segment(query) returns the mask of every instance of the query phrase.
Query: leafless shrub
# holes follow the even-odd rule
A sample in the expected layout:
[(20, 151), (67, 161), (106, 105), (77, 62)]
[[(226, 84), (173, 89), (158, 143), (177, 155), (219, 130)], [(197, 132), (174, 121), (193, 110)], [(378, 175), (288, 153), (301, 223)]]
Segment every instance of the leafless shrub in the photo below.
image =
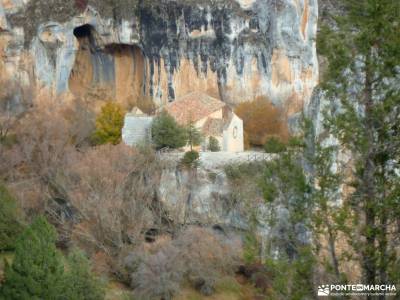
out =
[(226, 274), (232, 274), (238, 265), (240, 244), (233, 239), (224, 238), (218, 234), (209, 229), (194, 227), (186, 230), (163, 248), (155, 254), (145, 257), (138, 270), (132, 277), (132, 287), (136, 288), (135, 291), (142, 299), (170, 299), (178, 289), (180, 284), (185, 280), (189, 281), (192, 285), (204, 294), (209, 295), (214, 292), (214, 286), (218, 279)]
[(73, 238), (84, 245), (88, 249), (101, 250), (112, 256), (116, 256), (125, 243), (137, 244), (143, 241), (143, 229), (151, 227), (155, 221), (151, 209), (157, 182), (157, 169), (159, 165), (154, 154), (141, 152), (124, 145), (106, 145), (90, 149), (82, 153), (77, 152), (69, 158), (69, 162), (64, 173), (65, 190), (74, 208), (78, 210), (80, 217), (80, 222), (74, 227)]
[(33, 211), (45, 209), (45, 199), (60, 192), (55, 180), (65, 164), (65, 154), (73, 148), (70, 142), (68, 123), (61, 115), (59, 107), (47, 103), (47, 105), (36, 106), (28, 111), (24, 115), (18, 122), (13, 130), (16, 137), (16, 143), (4, 153), (6, 160), (3, 176), (7, 177), (11, 183), (12, 182), (18, 199), (20, 199), (21, 206)]
[(60, 117), (60, 113), (55, 106), (39, 107), (31, 111), (21, 120), (18, 131), (19, 149), (23, 156), (27, 168), (33, 173), (41, 177), (46, 181), (55, 176), (56, 171), (64, 164), (65, 154), (71, 146), (71, 137), (67, 123), (65, 119)]
[(184, 272), (183, 265), (184, 264), (180, 256), (180, 250), (173, 245), (169, 245), (157, 253), (145, 258), (143, 262), (139, 267), (137, 272), (133, 275), (132, 285), (135, 289), (135, 294), (141, 299), (152, 299), (156, 300), (160, 299), (169, 300), (178, 292), (181, 284)]
[(77, 98), (73, 100), (72, 104), (63, 107), (63, 110), (61, 111), (62, 117), (64, 117), (67, 122), (69, 129), (69, 134), (71, 138), (71, 143), (75, 146), (80, 148), (86, 146), (90, 145), (90, 138), (92, 134), (95, 129), (95, 119), (96, 115), (90, 106), (90, 104), (84, 99)]
[(49, 97), (42, 97), (36, 101), (35, 105), (21, 115), (13, 125), (12, 132), (15, 137), (15, 142), (7, 148), (0, 146), (0, 170), (2, 177), (7, 179), (14, 188), (17, 197), (25, 210), (33, 214), (45, 211), (48, 199), (60, 198), (64, 200), (66, 193), (61, 179), (71, 153), (76, 152), (84, 143), (91, 130), (89, 111), (79, 100), (74, 101), (69, 104), (54, 100)]
[[(151, 228), (155, 221), (152, 212), (160, 164), (152, 151), (138, 151), (123, 145), (93, 148), (85, 147), (91, 131), (91, 113), (83, 101), (76, 100), (68, 104), (44, 98), (37, 101), (35, 106), (27, 112), (17, 125), (15, 132), (17, 136), (17, 143), (1, 157), (0, 168), (8, 171), (5, 176), (12, 182), (16, 195), (21, 202), (21, 206), (33, 215), (46, 211), (52, 215), (57, 224), (63, 240), (69, 241), (71, 237), (92, 253), (102, 251), (114, 258), (125, 244), (136, 244), (142, 242), (144, 228)], [(61, 209), (70, 211), (61, 213)], [(73, 214), (74, 221), (69, 220)]]
[(114, 261), (113, 268), (113, 272), (119, 281), (125, 283), (123, 284), (130, 285), (132, 282), (132, 274), (135, 274), (143, 261), (144, 257), (142, 249), (134, 248), (130, 247), (126, 247), (121, 250), (118, 256)]
[(6, 177), (9, 169), (13, 166), (16, 161), (12, 154), (11, 148), (15, 144), (16, 140), (15, 132), (18, 121), (23, 115), (23, 109), (28, 105), (31, 98), (31, 92), (28, 87), (22, 88), (13, 80), (4, 78), (3, 62), (0, 62), (0, 177)]
[(188, 280), (197, 288), (205, 294), (212, 293), (215, 283), (221, 274), (232, 274), (238, 264), (240, 244), (233, 245), (225, 240), (219, 235), (214, 232), (210, 229), (192, 227), (184, 232), (174, 241), (174, 245), (180, 250), (180, 257), (185, 266), (185, 274)]

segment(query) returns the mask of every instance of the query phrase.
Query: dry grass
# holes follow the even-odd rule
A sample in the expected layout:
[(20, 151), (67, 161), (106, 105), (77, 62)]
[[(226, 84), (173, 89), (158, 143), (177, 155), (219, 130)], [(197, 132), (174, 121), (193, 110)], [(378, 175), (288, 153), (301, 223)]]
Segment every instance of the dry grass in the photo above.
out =
[(251, 300), (256, 299), (257, 290), (251, 285), (247, 283), (242, 283), (234, 277), (223, 277), (217, 284), (216, 289), (216, 293), (211, 296), (205, 296), (200, 293), (189, 286), (183, 287), (180, 294), (175, 297), (174, 300)]
[(132, 292), (125, 286), (115, 281), (111, 281), (107, 287), (105, 300), (128, 300), (133, 300), (132, 296)]

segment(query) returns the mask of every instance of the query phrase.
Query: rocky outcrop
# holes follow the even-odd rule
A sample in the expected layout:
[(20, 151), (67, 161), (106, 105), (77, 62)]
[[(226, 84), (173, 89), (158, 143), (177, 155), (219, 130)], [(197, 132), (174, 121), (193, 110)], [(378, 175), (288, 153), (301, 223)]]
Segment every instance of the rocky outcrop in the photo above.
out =
[(167, 162), (166, 166), (161, 173), (159, 187), (156, 193), (158, 199), (168, 213), (170, 219), (179, 224), (205, 224), (209, 225), (222, 224), (232, 227), (240, 228), (246, 225), (246, 215), (241, 213), (241, 207), (232, 202), (230, 183), (224, 171), (224, 167), (232, 162), (245, 161), (247, 156), (243, 155), (239, 155), (232, 153), (204, 152), (200, 154), (199, 167), (195, 169), (188, 169), (180, 167), (180, 162), (183, 157), (183, 153), (165, 153), (160, 156), (161, 160)]
[(214, 173), (203, 169), (199, 169), (195, 171), (183, 171), (175, 168), (168, 170), (164, 170), (162, 174), (158, 193), (159, 199), (168, 212), (172, 220), (179, 224), (207, 224), (211, 225), (218, 224), (227, 224), (232, 226), (238, 221), (231, 215), (233, 211), (228, 208), (229, 196), (229, 189), (228, 182), (224, 173)]
[[(156, 194), (167, 220), (176, 225), (185, 227), (192, 226), (212, 227), (217, 230), (234, 232), (240, 235), (251, 230), (255, 233), (261, 244), (261, 257), (263, 258), (267, 255), (274, 257), (284, 252), (291, 256), (295, 255), (292, 247), (293, 239), (300, 244), (306, 244), (310, 242), (311, 236), (305, 224), (301, 220), (294, 224), (291, 215), (291, 211), (283, 201), (278, 201), (274, 204), (268, 203), (263, 199), (262, 190), (257, 188), (258, 181), (255, 176), (251, 182), (244, 182), (239, 193), (235, 186), (241, 184), (236, 180), (232, 178), (232, 173), (226, 169), (241, 163), (248, 164), (249, 160), (240, 157), (233, 159), (219, 159), (218, 152), (213, 158), (214, 153), (201, 157), (199, 167), (195, 169), (186, 169), (179, 167), (173, 154), (168, 160), (165, 154), (162, 159), (170, 161), (162, 171)], [(259, 156), (260, 160), (271, 160), (273, 156), (265, 157)], [(213, 164), (210, 160), (220, 160), (220, 164)], [(247, 185), (245, 189), (243, 185)]]
[(256, 217), (260, 232), (268, 228), (266, 222), (268, 210), (260, 191), (251, 196), (236, 193), (233, 182), (226, 173), (227, 167), (256, 161), (263, 162), (273, 159), (274, 155), (254, 152), (238, 153), (216, 152), (200, 152), (199, 166), (194, 169), (183, 168), (180, 163), (183, 153), (163, 153), (160, 159), (166, 163), (160, 175), (160, 181), (156, 192), (157, 200), (161, 203), (167, 214), (169, 219), (176, 224), (194, 225), (199, 224), (211, 226), (219, 225), (246, 231), (252, 224), (252, 218)]
[(81, 94), (91, 88), (100, 87), (110, 90), (117, 100), (128, 105), (136, 104), (140, 99), (152, 99), (159, 105), (193, 91), (201, 91), (220, 98), (230, 104), (253, 99), (258, 96), (266, 96), (276, 103), (286, 108), (289, 115), (298, 112), (309, 99), (318, 79), (318, 66), (315, 45), (318, 9), (317, 0), (171, 0), (167, 1), (131, 0), (118, 1), (111, 4), (104, 0), (90, 1), (57, 0), (49, 2), (42, 0), (4, 0), (0, 6), (0, 31), (5, 64), (3, 72), (25, 85), (34, 85), (36, 89), (44, 88), (58, 94), (67, 93)]

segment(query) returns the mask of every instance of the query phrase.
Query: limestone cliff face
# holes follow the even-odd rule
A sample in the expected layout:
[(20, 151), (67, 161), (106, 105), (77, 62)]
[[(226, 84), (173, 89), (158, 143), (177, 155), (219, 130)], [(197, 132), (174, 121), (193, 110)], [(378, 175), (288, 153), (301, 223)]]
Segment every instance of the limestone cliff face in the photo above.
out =
[(258, 96), (266, 96), (276, 103), (286, 108), (289, 115), (298, 112), (309, 99), (318, 79), (318, 66), (315, 43), (318, 9), (317, 0), (164, 0), (160, 1), (138, 0), (119, 0), (107, 5), (105, 0), (90, 1), (58, 0), (53, 1), (35, 0), (2, 0), (0, 7), (0, 51), (3, 61), (1, 73), (24, 85), (31, 85), (38, 89), (44, 88), (58, 94), (66, 93), (81, 94), (91, 88), (102, 87), (112, 92), (114, 97), (122, 103), (132, 105), (139, 99), (153, 99), (158, 106), (192, 91), (201, 91), (220, 98), (229, 103), (236, 103), (253, 99)]

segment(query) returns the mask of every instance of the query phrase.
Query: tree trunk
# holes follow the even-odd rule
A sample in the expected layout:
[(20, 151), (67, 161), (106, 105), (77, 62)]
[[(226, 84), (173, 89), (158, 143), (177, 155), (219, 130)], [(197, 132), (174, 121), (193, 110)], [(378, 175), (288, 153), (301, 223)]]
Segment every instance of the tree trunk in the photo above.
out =
[(340, 278), (339, 263), (336, 252), (335, 243), (335, 238), (332, 231), (330, 224), (328, 224), (329, 245), (329, 249), (331, 257), (334, 270), (336, 278), (338, 283), (340, 282)]
[[(375, 158), (374, 128), (374, 124), (372, 90), (371, 51), (366, 57), (365, 74), (364, 99), (363, 99), (365, 110), (365, 124), (364, 128), (367, 141), (367, 147), (365, 154), (364, 172), (361, 181), (362, 186), (361, 186), (365, 215), (365, 223), (362, 234), (365, 238), (366, 241), (365, 246), (362, 252), (363, 268), (365, 279), (365, 283), (373, 285), (376, 283), (376, 245), (375, 245), (377, 236), (376, 229), (376, 208), (377, 202), (374, 183), (375, 167), (374, 156)], [(372, 296), (367, 296), (367, 299), (372, 299)]]

